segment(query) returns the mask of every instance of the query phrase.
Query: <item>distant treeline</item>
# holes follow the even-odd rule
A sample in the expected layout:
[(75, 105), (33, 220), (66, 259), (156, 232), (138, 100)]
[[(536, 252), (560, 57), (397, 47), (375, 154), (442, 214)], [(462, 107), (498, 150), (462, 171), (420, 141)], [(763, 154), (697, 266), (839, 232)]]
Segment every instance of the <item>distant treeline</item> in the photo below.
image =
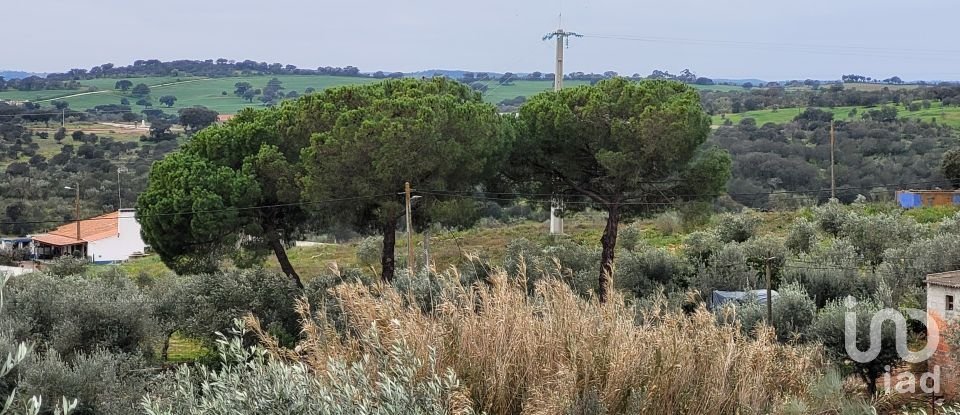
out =
[(861, 106), (873, 106), (893, 104), (913, 105), (922, 105), (922, 101), (942, 101), (945, 106), (960, 105), (960, 86), (953, 84), (947, 84), (940, 86), (930, 86), (921, 88), (897, 89), (885, 88), (869, 91), (857, 89), (845, 89), (843, 84), (833, 84), (821, 88), (793, 90), (778, 86), (759, 90), (739, 91), (701, 91), (701, 98), (706, 111), (712, 115), (769, 109), (782, 108)]
[(0, 90), (11, 89), (26, 91), (68, 89), (80, 88), (79, 81), (100, 78), (115, 78), (161, 76), (183, 77), (190, 76), (219, 77), (259, 75), (327, 75), (383, 78), (401, 76), (402, 73), (384, 73), (364, 74), (355, 66), (337, 67), (324, 66), (313, 69), (300, 68), (289, 64), (258, 62), (251, 60), (235, 61), (222, 58), (215, 60), (180, 60), (165, 62), (155, 59), (135, 61), (132, 65), (118, 66), (108, 63), (87, 69), (72, 69), (68, 72), (50, 74), (45, 77), (33, 76), (21, 79), (11, 80), (0, 79)]

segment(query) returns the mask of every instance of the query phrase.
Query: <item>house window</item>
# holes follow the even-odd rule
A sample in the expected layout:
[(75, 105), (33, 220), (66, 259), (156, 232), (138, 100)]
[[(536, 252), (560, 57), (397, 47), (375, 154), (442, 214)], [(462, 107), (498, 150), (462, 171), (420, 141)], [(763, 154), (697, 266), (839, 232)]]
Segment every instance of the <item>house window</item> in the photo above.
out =
[(946, 311), (950, 311), (954, 310), (954, 296), (952, 295), (946, 295)]

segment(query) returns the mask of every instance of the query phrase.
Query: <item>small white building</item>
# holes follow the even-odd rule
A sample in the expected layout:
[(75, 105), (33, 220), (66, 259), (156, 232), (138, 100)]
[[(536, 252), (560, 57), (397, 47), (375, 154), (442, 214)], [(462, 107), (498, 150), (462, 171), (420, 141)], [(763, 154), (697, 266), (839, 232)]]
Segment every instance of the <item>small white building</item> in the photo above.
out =
[(125, 261), (135, 256), (143, 255), (147, 247), (141, 236), (141, 227), (135, 217), (135, 209), (122, 209), (122, 210), (66, 224), (48, 233), (33, 236), (36, 258), (41, 259), (53, 259), (65, 255), (73, 255), (85, 257), (95, 263), (104, 264)]
[(956, 320), (959, 315), (960, 307), (960, 285), (960, 270), (927, 275), (926, 279), (927, 287), (927, 312), (935, 312), (937, 316), (947, 321)]

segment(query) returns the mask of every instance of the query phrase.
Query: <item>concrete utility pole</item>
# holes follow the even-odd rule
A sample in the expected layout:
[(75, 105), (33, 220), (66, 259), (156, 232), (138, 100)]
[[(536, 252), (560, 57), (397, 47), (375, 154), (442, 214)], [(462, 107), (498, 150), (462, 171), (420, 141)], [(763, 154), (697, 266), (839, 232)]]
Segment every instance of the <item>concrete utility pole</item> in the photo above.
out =
[[(583, 37), (583, 35), (577, 33), (564, 31), (561, 27), (556, 31), (548, 34), (543, 37), (544, 41), (556, 38), (556, 66), (554, 80), (554, 91), (560, 91), (563, 87), (563, 79), (564, 75), (563, 62), (564, 61), (563, 52), (565, 43), (569, 46), (569, 37)], [(550, 225), (550, 233), (555, 235), (564, 233), (563, 232), (562, 206), (558, 198), (554, 198), (551, 204)]]
[(122, 194), (121, 177), (121, 173), (126, 171), (123, 167), (119, 167), (117, 171), (118, 179), (117, 185), (118, 191), (118, 210), (122, 210)]
[(76, 221), (77, 219), (76, 226), (76, 239), (81, 241), (81, 228), (80, 205), (80, 186), (78, 181), (76, 188), (75, 211)]
[(423, 232), (424, 259), (424, 269), (426, 272), (430, 272), (430, 268), (431, 264), (430, 259), (430, 233), (429, 228)]
[(834, 124), (831, 120), (830, 131), (830, 147), (831, 162), (830, 166), (831, 184), (831, 199), (836, 199), (835, 189), (836, 191), (835, 174), (835, 133)]
[(406, 227), (408, 251), (408, 269), (411, 277), (414, 275), (415, 260), (414, 253), (412, 233), (412, 220), (411, 187), (409, 182), (405, 182)]

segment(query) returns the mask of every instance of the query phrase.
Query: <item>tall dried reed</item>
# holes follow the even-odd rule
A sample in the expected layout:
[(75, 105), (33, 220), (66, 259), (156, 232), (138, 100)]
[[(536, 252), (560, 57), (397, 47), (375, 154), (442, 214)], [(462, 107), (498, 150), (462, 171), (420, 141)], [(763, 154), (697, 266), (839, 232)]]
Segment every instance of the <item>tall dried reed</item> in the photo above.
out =
[[(803, 396), (812, 377), (820, 371), (819, 353), (813, 348), (779, 344), (772, 332), (764, 331), (745, 337), (735, 325), (718, 323), (716, 316), (702, 308), (689, 315), (669, 310), (662, 300), (640, 311), (626, 304), (621, 296), (613, 296), (606, 305), (576, 296), (567, 285), (552, 278), (537, 282), (534, 295), (529, 297), (524, 277), (510, 278), (500, 271), (486, 283), (466, 287), (451, 283), (444, 289), (433, 312), (426, 313), (391, 287), (373, 287), (349, 283), (330, 290), (346, 322), (346, 333), (333, 331), (323, 312), (313, 314), (305, 303), (300, 303), (304, 338), (295, 350), (284, 350), (260, 329), (265, 346), (284, 358), (302, 360), (321, 374), (333, 355), (355, 358), (369, 353), (369, 344), (357, 340), (361, 334), (375, 326), (383, 348), (403, 340), (425, 363), (433, 352), (440, 366), (453, 369), (470, 390), (470, 397), (477, 408), (493, 414), (630, 413), (666, 414), (735, 413), (772, 413), (791, 396)], [(452, 282), (458, 276), (446, 275)], [(256, 320), (250, 321), (256, 331)]]

